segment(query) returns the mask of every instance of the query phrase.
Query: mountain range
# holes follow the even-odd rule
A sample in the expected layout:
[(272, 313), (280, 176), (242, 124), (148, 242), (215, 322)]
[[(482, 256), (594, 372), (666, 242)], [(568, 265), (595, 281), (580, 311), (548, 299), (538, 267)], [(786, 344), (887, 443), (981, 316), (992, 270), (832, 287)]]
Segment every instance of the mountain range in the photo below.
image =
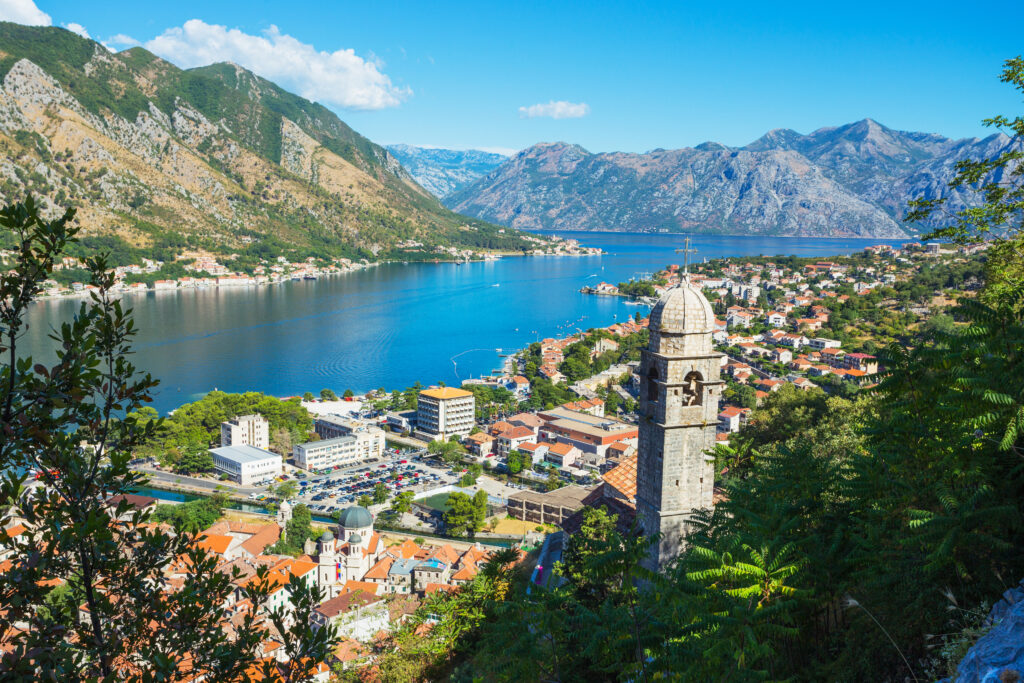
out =
[(507, 155), (477, 150), (455, 150), (439, 148), (429, 148), (400, 144), (386, 146), (388, 150), (394, 155), (419, 185), (437, 197), (442, 198), (459, 190), (495, 169), (508, 159)]
[(747, 146), (736, 148), (709, 142), (690, 148), (633, 153), (592, 153), (579, 146), (562, 142), (538, 144), (523, 150), (472, 183), (443, 197), (445, 205), (460, 213), (509, 226), (533, 230), (589, 230), (643, 232), (655, 231), (804, 236), (899, 238), (931, 226), (902, 224), (907, 202), (918, 197), (949, 197), (949, 209), (964, 208), (975, 198), (947, 188), (959, 159), (993, 157), (1012, 143), (1003, 133), (987, 137), (956, 140), (933, 134), (896, 131), (867, 118), (847, 125), (820, 129), (806, 135), (788, 129), (773, 130)]
[(185, 71), (139, 47), (117, 53), (66, 30), (0, 22), (0, 200), (12, 201), (34, 192), (52, 216), (71, 204), (77, 208), (84, 235), (109, 237), (140, 249), (171, 246), (179, 250), (231, 253), (247, 250), (263, 257), (287, 249), (307, 254), (374, 258), (410, 241), (430, 246), (517, 248), (528, 244), (518, 233), (457, 215), (417, 184), (391, 153), (354, 131), (325, 107), (292, 94), (235, 64), (221, 63)]

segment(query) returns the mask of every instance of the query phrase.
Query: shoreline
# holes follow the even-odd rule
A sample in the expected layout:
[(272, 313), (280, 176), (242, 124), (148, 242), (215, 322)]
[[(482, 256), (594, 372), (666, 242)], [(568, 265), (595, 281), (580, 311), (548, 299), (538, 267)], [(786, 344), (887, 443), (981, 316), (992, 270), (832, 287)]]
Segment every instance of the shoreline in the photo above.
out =
[[(163, 293), (220, 289), (237, 290), (303, 281), (315, 281), (321, 278), (341, 276), (383, 265), (395, 265), (426, 264), (433, 265), (448, 264), (487, 263), (505, 258), (526, 257), (565, 257), (598, 256), (605, 254), (599, 248), (596, 252), (534, 253), (500, 252), (476, 259), (426, 259), (410, 261), (391, 259), (349, 266), (343, 270), (335, 269), (316, 271), (308, 274), (304, 272), (299, 277), (289, 273), (273, 279), (262, 275), (252, 276), (242, 273), (229, 273), (206, 279), (199, 283), (189, 281), (184, 282), (180, 279), (159, 282), (174, 282), (173, 286), (154, 287), (143, 283), (128, 285), (118, 284), (110, 293), (119, 297), (130, 295), (147, 295), (151, 293)], [(32, 304), (55, 300), (86, 299), (96, 288), (91, 285), (84, 285), (81, 290), (63, 291), (49, 295), (45, 289), (39, 297), (33, 300)], [(247, 278), (253, 281), (237, 282), (213, 282), (205, 281), (211, 279), (215, 280), (222, 277), (229, 278)], [(261, 281), (255, 278), (266, 278)], [(145, 285), (140, 288), (137, 284)]]
[(804, 235), (773, 235), (754, 233), (685, 232), (642, 232), (623, 230), (575, 229), (556, 228), (541, 230), (536, 230), (524, 228), (516, 228), (523, 231), (538, 234), (612, 234), (629, 235), (649, 237), (653, 236), (706, 237), (721, 237), (798, 239), (833, 240), (878, 240), (890, 242), (895, 241), (918, 241), (922, 240), (922, 235), (911, 235), (890, 237), (853, 235), (843, 236), (830, 235), (826, 236)]

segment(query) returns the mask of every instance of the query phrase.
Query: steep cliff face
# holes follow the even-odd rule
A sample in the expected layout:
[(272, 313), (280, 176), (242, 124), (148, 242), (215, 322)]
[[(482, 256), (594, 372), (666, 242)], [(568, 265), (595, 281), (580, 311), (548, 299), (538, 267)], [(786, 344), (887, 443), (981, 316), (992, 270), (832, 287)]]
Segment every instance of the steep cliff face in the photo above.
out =
[(746, 147), (732, 149), (714, 142), (677, 150), (657, 150), (644, 154), (592, 154), (578, 146), (561, 143), (543, 143), (523, 151), (471, 185), (446, 197), (445, 203), (457, 211), (517, 227), (535, 229), (647, 231), (658, 230), (778, 235), (903, 237), (911, 229), (901, 223), (908, 201), (918, 197), (949, 197), (950, 210), (966, 207), (972, 195), (948, 188), (957, 161), (966, 158), (992, 158), (1011, 143), (1004, 134), (983, 139), (952, 140), (936, 135), (893, 131), (869, 119), (837, 128), (824, 128), (807, 135), (784, 129), (772, 131)]
[(226, 63), (184, 71), (140, 48), (112, 54), (102, 46), (64, 30), (0, 23), (0, 200), (19, 199), (27, 190), (47, 198), (51, 214), (74, 204), (86, 234), (112, 233), (137, 246), (182, 239), (188, 246), (226, 252), (261, 240), (319, 253), (376, 253), (411, 238), (429, 244), (473, 244), (497, 228), (480, 224), (467, 228), (468, 220), (451, 212), (415, 182), (392, 154), (353, 131), (326, 108), (293, 95), (236, 65)]
[(955, 164), (962, 159), (987, 159), (997, 155), (1011, 144), (1011, 139), (1000, 132), (982, 139), (975, 138), (956, 140), (933, 134), (897, 131), (886, 127), (870, 119), (835, 128), (822, 128), (806, 136), (790, 131), (773, 131), (745, 148), (754, 151), (777, 150), (791, 150), (799, 153), (821, 168), (824, 173), (865, 200), (880, 206), (897, 220), (905, 213), (907, 202), (918, 197), (934, 198), (947, 197), (950, 210), (963, 209), (971, 199), (970, 194), (948, 188), (948, 183), (955, 176)]

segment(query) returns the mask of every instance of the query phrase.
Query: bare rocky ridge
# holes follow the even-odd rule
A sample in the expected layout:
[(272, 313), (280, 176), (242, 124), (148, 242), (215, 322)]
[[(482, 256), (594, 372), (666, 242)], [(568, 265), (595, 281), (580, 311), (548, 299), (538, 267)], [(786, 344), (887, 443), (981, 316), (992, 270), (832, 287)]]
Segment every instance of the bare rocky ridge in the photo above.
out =
[(444, 203), (458, 212), (515, 227), (542, 230), (681, 231), (792, 236), (829, 236), (902, 237), (915, 230), (900, 223), (908, 201), (915, 198), (950, 196), (950, 209), (962, 208), (970, 198), (948, 189), (957, 161), (966, 158), (991, 158), (1011, 142), (1004, 134), (980, 139), (952, 140), (936, 135), (893, 131), (869, 119), (837, 128), (824, 128), (805, 136), (790, 130), (774, 130), (744, 148), (730, 148), (713, 142), (676, 150), (656, 150), (643, 154), (612, 153), (593, 154), (575, 144), (543, 143), (523, 151), (471, 185), (446, 197)]

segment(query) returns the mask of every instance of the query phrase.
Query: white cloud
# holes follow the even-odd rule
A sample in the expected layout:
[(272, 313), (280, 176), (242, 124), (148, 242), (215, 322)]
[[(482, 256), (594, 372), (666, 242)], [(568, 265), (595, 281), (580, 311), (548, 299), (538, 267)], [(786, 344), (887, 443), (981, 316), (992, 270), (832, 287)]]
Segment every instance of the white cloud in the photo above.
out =
[(85, 27), (80, 24), (75, 22), (63, 24), (64, 28), (72, 32), (77, 34), (82, 37), (88, 39), (92, 39)]
[(411, 90), (393, 85), (389, 77), (381, 71), (382, 63), (361, 58), (351, 49), (340, 49), (334, 52), (318, 51), (312, 46), (282, 33), (273, 25), (259, 36), (193, 19), (181, 26), (169, 29), (144, 45), (147, 49), (184, 68), (202, 66), (225, 61), (234, 62), (308, 99), (344, 108), (370, 110), (396, 106), (411, 94)]
[(134, 38), (125, 34), (119, 34), (121, 33), (108, 37), (102, 44), (109, 49), (113, 49), (117, 47), (132, 47), (141, 45), (141, 42)]
[(545, 103), (540, 103), (529, 106), (518, 107), (520, 118), (528, 118), (549, 117), (554, 119), (577, 118), (583, 117), (590, 113), (590, 106), (585, 103), (573, 103), (565, 101), (552, 101)]
[(27, 25), (44, 26), (52, 26), (52, 20), (50, 16), (38, 8), (33, 0), (0, 0), (0, 20), (13, 22)]

